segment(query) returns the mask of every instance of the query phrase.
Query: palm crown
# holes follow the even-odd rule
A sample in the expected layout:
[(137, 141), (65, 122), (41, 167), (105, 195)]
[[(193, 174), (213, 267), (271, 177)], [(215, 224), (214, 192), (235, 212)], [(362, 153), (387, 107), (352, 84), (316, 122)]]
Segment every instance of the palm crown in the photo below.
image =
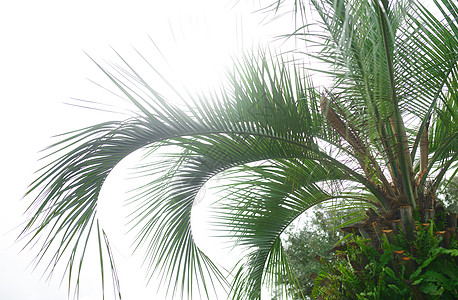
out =
[(311, 1), (320, 18), (320, 34), (302, 34), (297, 36), (320, 50), (307, 54), (327, 65), (321, 72), (333, 79), (329, 87), (316, 87), (301, 65), (293, 65), (263, 53), (245, 57), (228, 77), (229, 83), (220, 92), (184, 98), (182, 106), (169, 103), (128, 64), (113, 70), (101, 69), (137, 109), (137, 113), (123, 122), (106, 122), (70, 133), (50, 149), (55, 160), (44, 168), (29, 190), (40, 193), (29, 209), (33, 214), (23, 233), (31, 232), (33, 240), (45, 235), (39, 258), (56, 244), (57, 250), (52, 261), (59, 262), (67, 252), (70, 277), (81, 269), (79, 258), (84, 256), (88, 236), (94, 234), (98, 237), (100, 254), (107, 255), (113, 268), (113, 260), (107, 238), (97, 218), (97, 201), (100, 190), (110, 171), (124, 158), (138, 149), (155, 150), (161, 146), (174, 145), (178, 152), (162, 162), (144, 167), (145, 176), (151, 175), (151, 181), (142, 187), (131, 201), (135, 207), (133, 223), (138, 232), (137, 244), (146, 246), (147, 264), (171, 282), (172, 291), (187, 291), (194, 285), (208, 286), (208, 275), (224, 280), (217, 267), (195, 244), (191, 229), (191, 212), (196, 195), (208, 180), (220, 173), (231, 177), (223, 200), (216, 204), (217, 223), (249, 251), (237, 270), (231, 286), (232, 295), (238, 299), (259, 299), (263, 284), (278, 284), (286, 276), (295, 281), (283, 251), (280, 235), (291, 222), (315, 204), (331, 200), (343, 207), (360, 208), (362, 213), (355, 216), (354, 225), (346, 227), (371, 238), (399, 217), (409, 228), (413, 211), (423, 220), (432, 219), (439, 206), (435, 197), (436, 189), (456, 168), (458, 140), (457, 92), (458, 80), (458, 28), (456, 24), (458, 8), (452, 0), (434, 1), (439, 12), (434, 14), (420, 4), (410, 1)]

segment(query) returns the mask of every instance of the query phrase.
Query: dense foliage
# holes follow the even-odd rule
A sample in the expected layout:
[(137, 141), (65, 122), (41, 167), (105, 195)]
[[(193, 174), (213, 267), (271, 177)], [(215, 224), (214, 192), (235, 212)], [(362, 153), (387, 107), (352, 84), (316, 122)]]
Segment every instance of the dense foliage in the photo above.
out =
[(429, 224), (417, 231), (419, 236), (411, 243), (401, 234), (397, 236), (390, 236), (390, 233), (381, 235), (382, 247), (378, 252), (371, 244), (371, 240), (357, 236), (345, 244), (344, 249), (337, 250), (337, 258), (330, 262), (322, 260), (323, 269), (317, 278), (312, 295), (314, 299), (444, 299), (455, 299), (458, 295), (458, 244), (455, 238), (450, 245), (446, 245), (439, 233), (433, 230), (434, 226)]
[[(451, 236), (448, 243), (444, 238), (444, 224), (435, 227), (429, 223), (420, 225), (419, 220), (415, 221), (418, 227), (416, 239), (413, 243), (409, 243), (400, 227), (395, 227), (397, 234), (387, 231), (382, 233), (383, 244), (379, 252), (375, 250), (368, 239), (363, 239), (358, 235), (353, 237), (344, 244), (339, 243), (344, 236), (342, 231), (338, 229), (351, 214), (315, 208), (314, 213), (305, 223), (288, 231), (285, 240), (285, 252), (297, 277), (299, 289), (292, 283), (286, 283), (291, 290), (293, 299), (311, 298), (313, 289), (313, 298), (337, 299), (348, 298), (369, 299), (421, 299), (418, 290), (424, 293), (432, 299), (455, 299), (458, 295), (458, 243), (456, 237)], [(441, 194), (441, 202), (450, 211), (455, 213), (458, 202), (456, 187), (457, 178), (455, 176)]]

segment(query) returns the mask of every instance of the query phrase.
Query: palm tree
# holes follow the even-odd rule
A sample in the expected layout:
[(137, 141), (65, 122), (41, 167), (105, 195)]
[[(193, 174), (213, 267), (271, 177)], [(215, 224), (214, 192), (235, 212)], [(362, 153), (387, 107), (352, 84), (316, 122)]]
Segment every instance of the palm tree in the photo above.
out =
[[(203, 288), (205, 295), (215, 279), (225, 281), (216, 265), (195, 244), (191, 228), (191, 215), (194, 199), (204, 184), (218, 173), (229, 177), (223, 199), (215, 204), (215, 219), (224, 232), (249, 251), (233, 274), (231, 293), (235, 299), (259, 299), (263, 285), (275, 285), (287, 278), (290, 283), (295, 279), (283, 250), (280, 235), (291, 222), (315, 204), (331, 201), (340, 207), (358, 208), (361, 212), (346, 230), (371, 238), (374, 248), (380, 247), (377, 236), (398, 223), (410, 241), (415, 237), (415, 220), (424, 223), (433, 221), (441, 208), (435, 196), (437, 188), (456, 170), (458, 142), (458, 49), (457, 4), (450, 0), (434, 0), (434, 13), (415, 1), (361, 0), (310, 0), (320, 19), (320, 32), (295, 33), (316, 51), (306, 54), (325, 65), (320, 72), (332, 80), (329, 86), (314, 85), (304, 66), (285, 62), (280, 56), (274, 58), (264, 52), (241, 59), (228, 77), (228, 83), (218, 92), (182, 97), (182, 105), (170, 103), (123, 59), (124, 67), (100, 68), (137, 110), (125, 121), (102, 123), (67, 134), (49, 150), (53, 161), (45, 166), (28, 191), (37, 195), (29, 210), (32, 214), (23, 234), (31, 234), (31, 240), (44, 239), (37, 258), (52, 254), (51, 270), (59, 262), (66, 261), (70, 279), (79, 274), (89, 238), (93, 233), (98, 239), (100, 256), (106, 256), (114, 271), (114, 262), (107, 238), (97, 218), (97, 201), (102, 186), (110, 171), (123, 159), (141, 148), (149, 153), (166, 145), (178, 150), (160, 163), (149, 164), (139, 169), (152, 180), (139, 189), (137, 196), (131, 199), (134, 210), (132, 220), (133, 228), (138, 230), (137, 246), (146, 246), (146, 262), (151, 273), (159, 272), (173, 292), (191, 293), (192, 288)], [(446, 214), (445, 235), (452, 236), (456, 231), (456, 214)], [(308, 9), (301, 1), (296, 1), (297, 11)]]

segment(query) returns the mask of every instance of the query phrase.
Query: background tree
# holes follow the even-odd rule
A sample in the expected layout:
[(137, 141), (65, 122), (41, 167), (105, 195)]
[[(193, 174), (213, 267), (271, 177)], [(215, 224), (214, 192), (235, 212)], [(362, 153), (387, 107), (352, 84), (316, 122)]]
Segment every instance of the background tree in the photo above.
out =
[[(285, 232), (286, 235), (284, 241), (285, 253), (297, 278), (299, 288), (298, 290), (294, 282), (286, 282), (293, 299), (302, 299), (303, 297), (310, 299), (316, 276), (320, 271), (322, 266), (320, 262), (320, 258), (329, 261), (334, 254), (332, 250), (339, 241), (344, 238), (344, 233), (337, 228), (344, 223), (346, 218), (342, 217), (342, 211), (339, 215), (335, 210), (327, 210), (318, 204), (307, 216), (307, 220), (291, 228)], [(281, 296), (275, 295), (273, 299)]]
[(458, 177), (454, 176), (450, 181), (443, 185), (443, 189), (441, 194), (439, 195), (446, 209), (453, 212), (458, 213)]
[[(97, 218), (97, 199), (106, 177), (122, 159), (140, 149), (149, 154), (159, 147), (174, 146), (177, 152), (159, 163), (143, 165), (139, 171), (152, 179), (138, 189), (138, 195), (131, 200), (132, 226), (137, 232), (136, 248), (144, 245), (148, 269), (161, 275), (172, 293), (192, 293), (194, 287), (208, 294), (208, 284), (224, 279), (216, 266), (194, 242), (191, 227), (191, 215), (194, 199), (204, 184), (217, 174), (222, 174), (232, 181), (225, 187), (225, 197), (214, 205), (219, 229), (249, 251), (234, 272), (230, 291), (234, 299), (260, 299), (264, 284), (273, 287), (296, 280), (282, 245), (281, 234), (297, 217), (316, 204), (333, 200), (343, 207), (359, 208), (360, 214), (352, 225), (345, 228), (347, 232), (361, 235), (361, 253), (380, 253), (395, 247), (413, 251), (421, 232), (417, 231), (417, 223), (435, 223), (444, 234), (444, 249), (449, 247), (456, 232), (456, 215), (445, 212), (438, 203), (436, 194), (448, 171), (456, 170), (458, 139), (457, 106), (458, 60), (458, 8), (452, 0), (435, 1), (438, 17), (416, 1), (358, 0), (314, 1), (310, 2), (319, 16), (320, 33), (307, 32), (300, 35), (312, 51), (306, 54), (324, 64), (321, 72), (331, 78), (330, 86), (315, 86), (301, 64), (291, 65), (264, 52), (246, 57), (238, 62), (222, 90), (198, 95), (176, 95), (181, 104), (171, 104), (136, 69), (121, 58), (123, 64), (101, 69), (134, 107), (131, 117), (123, 121), (102, 123), (67, 134), (49, 150), (50, 159), (31, 186), (29, 193), (38, 193), (29, 210), (31, 217), (23, 232), (31, 234), (30, 245), (43, 238), (37, 260), (51, 255), (50, 270), (64, 260), (71, 279), (78, 278), (90, 235), (98, 240), (102, 271), (105, 265), (103, 257), (108, 255), (110, 268), (115, 269), (107, 237)], [(402, 234), (403, 240), (393, 240), (388, 248), (382, 235)], [(407, 288), (416, 295), (423, 293), (414, 283), (408, 283)], [(297, 12), (309, 7), (296, 0)], [(418, 266), (414, 265), (404, 276), (413, 276)], [(145, 58), (145, 63), (155, 72), (154, 68)]]

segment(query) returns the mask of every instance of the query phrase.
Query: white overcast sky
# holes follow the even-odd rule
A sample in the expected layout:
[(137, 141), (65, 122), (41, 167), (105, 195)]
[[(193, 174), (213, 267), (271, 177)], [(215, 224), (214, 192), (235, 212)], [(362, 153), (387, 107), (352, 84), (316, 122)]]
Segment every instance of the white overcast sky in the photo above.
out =
[[(165, 65), (147, 37), (151, 37), (169, 60), (169, 71), (180, 74), (178, 78), (190, 89), (206, 88), (216, 83), (218, 76), (224, 72), (223, 67), (238, 52), (271, 43), (276, 34), (283, 33), (292, 22), (289, 17), (281, 23), (264, 24), (262, 13), (253, 13), (254, 9), (262, 7), (257, 0), (242, 0), (237, 5), (235, 0), (152, 0), (146, 1), (132, 0), (116, 1), (19, 0), (15, 1), (3, 1), (0, 7), (0, 90), (2, 105), (0, 112), (0, 131), (1, 135), (0, 160), (1, 171), (0, 176), (0, 299), (5, 300), (63, 299), (67, 297), (65, 283), (59, 288), (60, 278), (55, 277), (47, 283), (39, 271), (33, 272), (28, 265), (34, 253), (27, 250), (19, 254), (20, 249), (14, 242), (24, 218), (23, 211), (31, 199), (20, 200), (33, 177), (33, 173), (39, 166), (39, 151), (52, 142), (51, 136), (98, 122), (104, 118), (100, 113), (66, 105), (73, 98), (110, 102), (108, 95), (88, 80), (103, 84), (108, 82), (84, 52), (98, 60), (117, 61), (111, 47), (121, 52), (125, 58), (135, 57), (132, 46), (148, 56), (161, 67)], [(102, 219), (109, 235), (113, 233), (114, 244), (121, 261), (120, 272), (124, 299), (159, 299), (163, 296), (155, 296), (156, 287), (145, 288), (144, 271), (126, 257), (129, 251), (125, 241), (115, 235), (123, 229), (121, 215), (106, 214)], [(92, 278), (89, 274), (82, 288), (81, 299), (100, 299), (98, 272), (95, 267)], [(111, 176), (102, 194), (101, 206), (114, 205), (113, 192), (118, 184), (123, 184), (122, 178)]]

